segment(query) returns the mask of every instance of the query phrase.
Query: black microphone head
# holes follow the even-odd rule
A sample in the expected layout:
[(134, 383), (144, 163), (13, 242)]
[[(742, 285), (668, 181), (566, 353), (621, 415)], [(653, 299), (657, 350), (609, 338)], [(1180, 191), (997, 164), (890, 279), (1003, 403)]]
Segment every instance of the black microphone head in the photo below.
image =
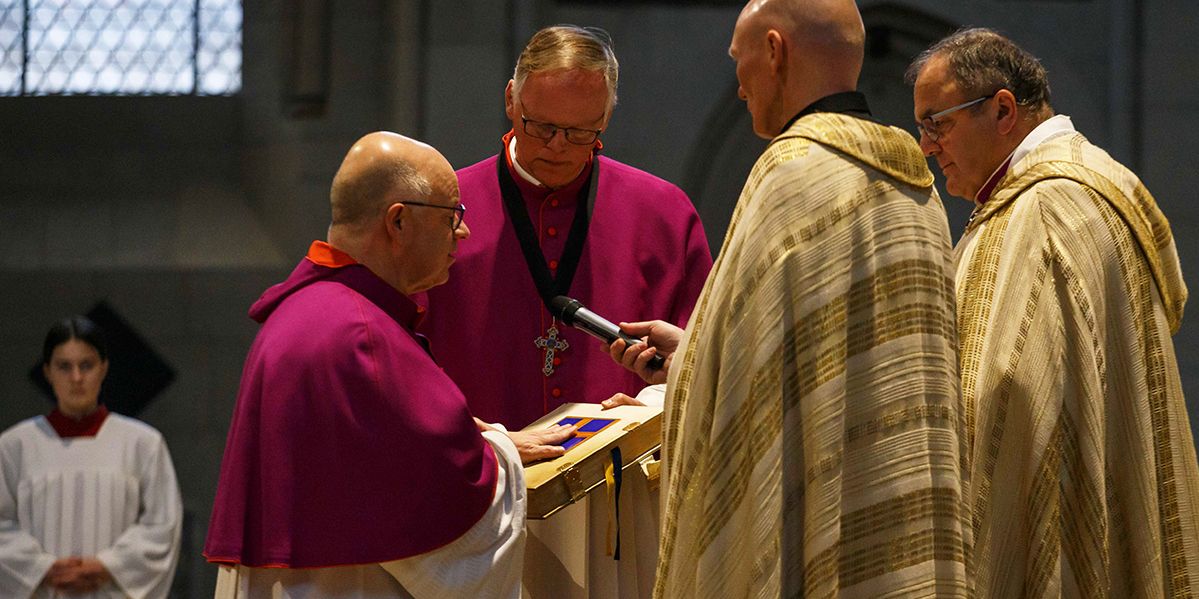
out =
[(574, 315), (581, 306), (580, 301), (564, 296), (556, 296), (550, 300), (550, 306), (554, 314), (558, 316), (568, 325), (573, 325)]

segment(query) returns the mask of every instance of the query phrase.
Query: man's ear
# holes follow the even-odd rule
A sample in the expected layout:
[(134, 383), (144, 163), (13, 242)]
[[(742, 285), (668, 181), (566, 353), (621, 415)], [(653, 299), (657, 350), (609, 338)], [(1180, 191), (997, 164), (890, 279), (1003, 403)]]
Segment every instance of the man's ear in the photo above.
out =
[(505, 97), (505, 111), (509, 120), (514, 120), (517, 118), (513, 96), (514, 84), (514, 80), (510, 79), (506, 87), (504, 95)]
[(767, 30), (766, 39), (768, 57), (773, 73), (781, 73), (785, 66), (785, 42), (780, 32), (774, 29)]
[(1011, 132), (1016, 126), (1020, 117), (1016, 100), (1013, 93), (1005, 88), (997, 92), (995, 96), (997, 128), (999, 133), (1005, 135)]
[(387, 228), (389, 237), (402, 231), (402, 225), (403, 217), (405, 212), (403, 203), (392, 203), (387, 209), (385, 220), (388, 223)]

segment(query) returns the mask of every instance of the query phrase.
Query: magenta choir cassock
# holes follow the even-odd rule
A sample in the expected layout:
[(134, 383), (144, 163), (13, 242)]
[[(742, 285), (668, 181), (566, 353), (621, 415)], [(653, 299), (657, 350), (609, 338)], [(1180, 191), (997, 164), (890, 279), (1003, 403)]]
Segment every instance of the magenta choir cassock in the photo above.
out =
[(494, 451), (479, 433), (460, 392), (433, 361), (413, 328), (420, 315), (416, 304), (347, 256), (318, 241), (286, 281), (269, 289), (251, 309), (251, 317), (263, 324), (248, 356), (224, 456), (205, 552), (210, 561), (228, 564), (306, 568), (381, 562), (414, 556), (445, 545), (469, 530), (488, 509), (496, 486), (497, 464)]
[[(427, 291), (428, 316), (420, 330), (430, 337), (437, 360), (462, 390), (474, 415), (485, 421), (502, 423), (511, 430), (519, 429), (566, 403), (597, 403), (620, 391), (634, 396), (645, 384), (611, 360), (601, 342), (554, 320), (544, 306), (505, 208), (497, 175), (497, 155), (458, 171), (461, 197), (472, 236), (459, 245), (448, 283)], [(569, 295), (612, 322), (657, 319), (685, 325), (712, 264), (708, 243), (694, 206), (679, 188), (650, 174), (605, 157), (598, 157), (599, 175), (588, 231)], [(573, 183), (554, 191), (534, 185), (513, 171), (507, 159), (508, 171), (519, 188), (550, 272), (556, 275), (578, 203), (588, 201), (586, 185), (592, 170), (590, 163)], [(551, 375), (545, 375), (546, 351), (534, 342), (548, 338), (551, 326), (569, 347), (554, 352)]]

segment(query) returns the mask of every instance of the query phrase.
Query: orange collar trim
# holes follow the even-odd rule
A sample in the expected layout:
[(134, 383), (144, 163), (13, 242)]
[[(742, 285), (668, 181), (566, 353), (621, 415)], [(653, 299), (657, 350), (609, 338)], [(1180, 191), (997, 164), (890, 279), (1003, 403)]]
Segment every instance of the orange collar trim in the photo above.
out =
[(324, 241), (317, 240), (312, 242), (305, 258), (320, 266), (332, 268), (339, 268), (359, 264), (352, 256), (330, 245)]
[(511, 129), (501, 137), (503, 150), (502, 154), (505, 158), (508, 165), (511, 169), (512, 165), (511, 153), (508, 149), (512, 139), (515, 134), (514, 129)]

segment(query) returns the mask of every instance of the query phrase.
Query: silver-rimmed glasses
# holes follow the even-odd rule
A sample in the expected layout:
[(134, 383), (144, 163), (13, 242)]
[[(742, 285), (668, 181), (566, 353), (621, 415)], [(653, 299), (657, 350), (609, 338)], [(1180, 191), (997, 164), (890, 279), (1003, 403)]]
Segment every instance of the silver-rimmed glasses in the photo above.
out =
[(462, 223), (466, 209), (465, 205), (460, 203), (456, 206), (449, 206), (404, 200), (399, 202), (405, 205), (421, 206), (442, 209), (453, 210), (454, 214), (454, 218), (452, 222), (451, 230), (456, 231)]
[(552, 124), (528, 119), (522, 114), (521, 118), (524, 132), (533, 137), (544, 140), (551, 140), (558, 131), (562, 131), (567, 141), (577, 145), (589, 145), (595, 142), (602, 130), (595, 130), (578, 128), (562, 127)]
[(989, 99), (997, 94), (999, 90), (981, 97), (949, 108), (930, 115), (920, 120), (917, 126), (918, 130), (931, 141), (937, 142), (944, 132), (941, 129), (943, 123), (939, 121), (944, 117), (955, 112), (977, 105)]

